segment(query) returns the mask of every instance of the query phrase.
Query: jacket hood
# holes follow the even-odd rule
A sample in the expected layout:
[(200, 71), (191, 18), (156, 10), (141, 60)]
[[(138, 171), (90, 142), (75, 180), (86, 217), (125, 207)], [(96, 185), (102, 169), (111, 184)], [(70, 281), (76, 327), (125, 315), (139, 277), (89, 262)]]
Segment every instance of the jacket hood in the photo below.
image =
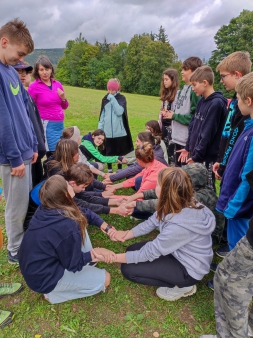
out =
[(226, 106), (227, 104), (227, 100), (223, 95), (221, 91), (215, 91), (215, 92), (208, 96), (205, 100), (205, 102), (210, 101), (208, 100), (213, 100), (215, 98), (219, 98), (223, 101)]
[(208, 172), (206, 168), (203, 164), (199, 163), (193, 163), (181, 167), (190, 177), (193, 185), (194, 190), (196, 191), (200, 189), (206, 188), (208, 185)]
[(82, 139), (85, 140), (87, 140), (93, 143), (94, 145), (94, 142), (92, 137), (92, 133), (90, 132), (86, 135), (84, 135)]
[(63, 210), (59, 209), (47, 209), (40, 205), (33, 216), (33, 217), (30, 222), (29, 226), (29, 230), (35, 230), (53, 225), (54, 223), (58, 223), (62, 220), (63, 221), (67, 221), (67, 217), (64, 216)]
[[(179, 214), (173, 214), (175, 215), (170, 214), (166, 215), (164, 222), (174, 223), (177, 225), (197, 234), (203, 235), (207, 235), (212, 233), (215, 227), (216, 221), (215, 223), (215, 218), (211, 210), (206, 207), (200, 209), (196, 209), (188, 207), (183, 209)], [(203, 205), (198, 203), (197, 206)]]

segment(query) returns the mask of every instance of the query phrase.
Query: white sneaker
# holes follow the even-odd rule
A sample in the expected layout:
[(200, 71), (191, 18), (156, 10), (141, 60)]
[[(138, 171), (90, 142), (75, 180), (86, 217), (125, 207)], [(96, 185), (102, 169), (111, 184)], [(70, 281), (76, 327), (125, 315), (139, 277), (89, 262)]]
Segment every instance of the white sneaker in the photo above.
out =
[(157, 296), (163, 299), (170, 301), (174, 301), (179, 299), (183, 297), (187, 297), (192, 295), (196, 293), (197, 290), (196, 285), (193, 286), (181, 288), (175, 287), (174, 288), (162, 287), (158, 288), (156, 291)]

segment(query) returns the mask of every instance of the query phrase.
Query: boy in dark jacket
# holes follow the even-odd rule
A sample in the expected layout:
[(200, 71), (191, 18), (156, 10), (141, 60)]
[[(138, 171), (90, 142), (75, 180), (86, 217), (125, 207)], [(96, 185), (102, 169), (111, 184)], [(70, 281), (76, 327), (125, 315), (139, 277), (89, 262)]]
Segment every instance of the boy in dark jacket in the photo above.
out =
[[(190, 123), (189, 128), (189, 134), (185, 149), (178, 151), (181, 152), (179, 159), (183, 162), (187, 161), (188, 164), (196, 162), (203, 163), (207, 168), (209, 175), (209, 180), (208, 184), (215, 192), (215, 178), (212, 169), (213, 165), (216, 161), (218, 156), (221, 135), (224, 125), (227, 113), (227, 101), (224, 97), (221, 92), (215, 92), (213, 87), (214, 77), (212, 69), (208, 66), (201, 66), (191, 76), (192, 88), (198, 96), (202, 95), (202, 96), (197, 105), (195, 114)], [(190, 154), (190, 158), (188, 158), (189, 152)]]

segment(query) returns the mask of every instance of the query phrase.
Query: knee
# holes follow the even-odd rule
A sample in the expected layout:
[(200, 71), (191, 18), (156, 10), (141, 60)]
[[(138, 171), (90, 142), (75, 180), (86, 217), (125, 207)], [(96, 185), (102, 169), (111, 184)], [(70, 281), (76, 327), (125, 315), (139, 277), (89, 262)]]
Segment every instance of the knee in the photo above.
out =
[(110, 272), (109, 274), (106, 270), (106, 273), (105, 284), (104, 284), (106, 288), (109, 286), (111, 279)]

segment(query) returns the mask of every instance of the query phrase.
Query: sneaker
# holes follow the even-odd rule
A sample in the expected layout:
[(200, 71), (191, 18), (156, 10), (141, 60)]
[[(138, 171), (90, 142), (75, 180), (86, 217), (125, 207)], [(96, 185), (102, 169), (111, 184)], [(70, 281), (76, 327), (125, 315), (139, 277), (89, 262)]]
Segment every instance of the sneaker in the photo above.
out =
[(17, 254), (13, 256), (10, 252), (9, 250), (8, 252), (8, 262), (11, 264), (19, 264), (18, 255), (19, 254)]
[(197, 287), (196, 289), (196, 285), (193, 286), (181, 288), (176, 287), (172, 288), (164, 287), (159, 287), (156, 291), (157, 296), (163, 299), (170, 301), (174, 301), (179, 299), (183, 297), (187, 297), (192, 295), (196, 293)]
[(221, 237), (220, 241), (220, 245), (222, 245), (223, 246), (228, 244), (228, 242), (226, 238), (225, 237)]
[(23, 285), (20, 283), (3, 283), (1, 284), (0, 285), (0, 298), (2, 298), (2, 297), (16, 294), (23, 290)]
[(210, 270), (214, 272), (216, 272), (216, 270), (218, 266), (218, 264), (216, 263), (211, 263), (210, 266)]
[(216, 255), (222, 258), (226, 257), (226, 256), (230, 251), (228, 244), (226, 245), (221, 247), (217, 249), (215, 253), (216, 253)]
[(253, 336), (253, 331), (249, 325), (248, 326), (248, 336), (251, 337)]
[(113, 170), (112, 169), (108, 169), (108, 173), (113, 173)]
[(217, 335), (201, 335), (200, 338), (217, 338)]
[(207, 286), (213, 291), (214, 291), (214, 287), (213, 280), (211, 280), (207, 282)]
[(12, 322), (12, 320), (14, 316), (13, 312), (0, 310), (0, 328), (2, 328)]

